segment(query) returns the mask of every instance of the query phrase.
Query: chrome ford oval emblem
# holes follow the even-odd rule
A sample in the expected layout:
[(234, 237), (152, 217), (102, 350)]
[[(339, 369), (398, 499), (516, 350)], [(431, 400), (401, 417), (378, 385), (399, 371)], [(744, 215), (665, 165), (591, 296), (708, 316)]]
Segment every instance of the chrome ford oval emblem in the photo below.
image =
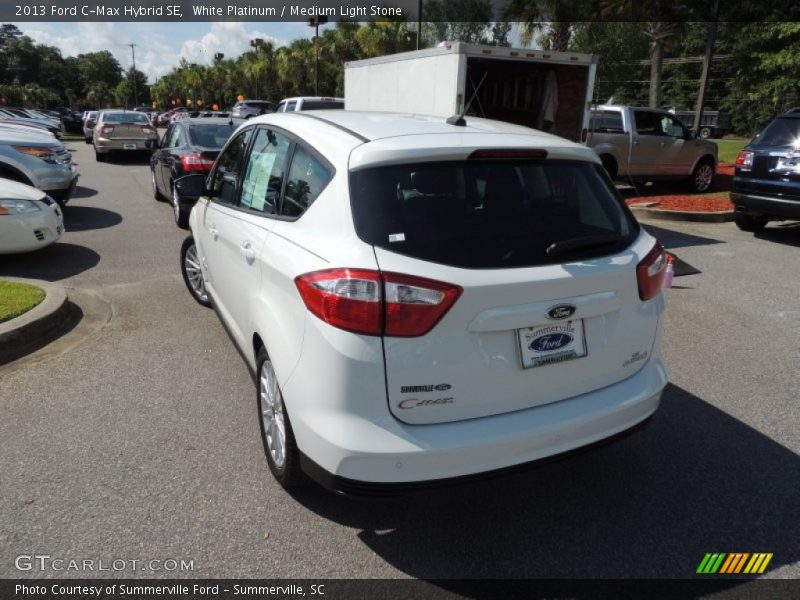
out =
[(573, 315), (576, 311), (576, 307), (571, 304), (560, 304), (562, 305), (557, 305), (547, 310), (546, 315), (549, 319), (558, 320), (567, 318)]
[(565, 333), (552, 333), (538, 337), (531, 342), (529, 346), (530, 349), (539, 352), (543, 352), (557, 350), (571, 343), (574, 339), (572, 335)]

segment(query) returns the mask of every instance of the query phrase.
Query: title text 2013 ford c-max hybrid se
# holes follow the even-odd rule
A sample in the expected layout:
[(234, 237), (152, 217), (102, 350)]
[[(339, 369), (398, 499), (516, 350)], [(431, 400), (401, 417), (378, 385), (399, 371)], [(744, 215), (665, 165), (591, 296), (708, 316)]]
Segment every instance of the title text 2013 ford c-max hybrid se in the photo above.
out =
[(306, 474), (336, 491), (354, 494), (392, 493), (511, 467), (576, 449), (627, 431), (649, 418), (658, 407), (667, 376), (659, 354), (665, 256), (662, 246), (640, 227), (618, 196), (593, 151), (560, 138), (506, 123), (468, 118), (466, 125), (449, 124), (438, 118), (343, 111), (313, 111), (259, 116), (239, 128), (222, 151), (207, 179), (195, 174), (177, 181), (183, 195), (200, 197), (190, 216), (191, 235), (184, 243), (180, 259), (186, 284), (197, 301), (214, 306), (255, 376), (263, 441), (270, 470), (284, 487), (298, 485)]

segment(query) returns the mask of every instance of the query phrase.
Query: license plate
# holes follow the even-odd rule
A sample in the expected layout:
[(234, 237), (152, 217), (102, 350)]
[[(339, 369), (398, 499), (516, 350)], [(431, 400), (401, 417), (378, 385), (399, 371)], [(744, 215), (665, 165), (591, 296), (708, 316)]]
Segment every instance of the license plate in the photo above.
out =
[(126, 143), (124, 144), (123, 145), (123, 149), (126, 150), (136, 150), (137, 146), (135, 143)]
[(566, 361), (586, 356), (587, 352), (585, 341), (583, 319), (578, 319), (561, 323), (554, 323), (521, 329), (517, 330), (523, 368), (532, 368)]

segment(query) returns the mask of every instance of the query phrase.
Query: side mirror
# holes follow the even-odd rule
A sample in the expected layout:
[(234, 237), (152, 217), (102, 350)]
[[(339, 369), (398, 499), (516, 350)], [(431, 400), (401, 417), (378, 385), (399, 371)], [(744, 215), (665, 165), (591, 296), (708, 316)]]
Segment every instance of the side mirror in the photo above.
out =
[(179, 194), (183, 197), (191, 197), (196, 198), (202, 195), (205, 195), (207, 191), (205, 185), (206, 176), (201, 174), (192, 174), (176, 179), (174, 184)]
[(687, 133), (687, 139), (691, 140), (695, 140), (697, 137), (697, 131), (694, 129), (689, 129)]

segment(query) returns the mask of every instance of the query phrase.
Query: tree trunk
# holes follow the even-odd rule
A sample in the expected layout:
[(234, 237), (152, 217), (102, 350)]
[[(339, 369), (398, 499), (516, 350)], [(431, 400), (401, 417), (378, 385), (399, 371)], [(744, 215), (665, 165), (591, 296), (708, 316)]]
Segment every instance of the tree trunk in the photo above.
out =
[(649, 107), (658, 108), (660, 104), (661, 92), (661, 78), (663, 54), (663, 47), (664, 43), (662, 39), (656, 39), (652, 41), (651, 58), (650, 88), (649, 93)]
[(564, 52), (568, 51), (571, 38), (571, 22), (565, 22), (551, 22), (549, 25), (549, 34), (551, 45), (551, 50), (560, 52)]

